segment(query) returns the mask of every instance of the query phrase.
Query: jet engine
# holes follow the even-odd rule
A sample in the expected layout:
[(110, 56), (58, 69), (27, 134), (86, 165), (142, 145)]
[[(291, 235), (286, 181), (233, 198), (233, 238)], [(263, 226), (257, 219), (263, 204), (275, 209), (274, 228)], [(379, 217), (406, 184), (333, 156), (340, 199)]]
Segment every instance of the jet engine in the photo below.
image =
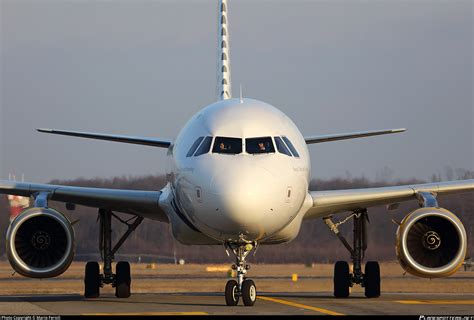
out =
[(397, 232), (396, 250), (398, 259), (402, 267), (409, 273), (420, 277), (433, 278), (446, 277), (456, 272), (461, 266), (465, 258), (467, 247), (467, 240), (465, 228), (459, 219), (454, 214), (444, 208), (425, 207), (416, 210), (407, 215), (402, 221), (399, 226)]
[(11, 265), (15, 271), (24, 276), (32, 278), (49, 278), (57, 276), (65, 272), (71, 263), (74, 255), (74, 232), (70, 222), (62, 213), (50, 208), (29, 208), (24, 211), (15, 218), (8, 228), (6, 237), (7, 249), (6, 247), (7, 256)]

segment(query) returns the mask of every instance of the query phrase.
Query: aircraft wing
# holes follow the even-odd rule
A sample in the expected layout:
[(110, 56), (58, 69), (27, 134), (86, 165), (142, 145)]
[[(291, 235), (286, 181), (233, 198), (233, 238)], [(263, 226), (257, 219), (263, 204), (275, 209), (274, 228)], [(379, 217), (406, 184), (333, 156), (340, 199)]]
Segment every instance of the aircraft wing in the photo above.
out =
[(163, 148), (167, 148), (171, 146), (171, 141), (169, 140), (141, 137), (136, 137), (120, 135), (116, 135), (95, 133), (82, 132), (72, 131), (68, 131), (52, 129), (37, 129), (37, 132), (76, 137), (92, 139), (109, 141), (125, 143), (133, 144), (150, 146)]
[(372, 131), (368, 131), (348, 133), (335, 134), (325, 135), (319, 136), (305, 137), (306, 144), (311, 144), (327, 142), (343, 140), (359, 138), (375, 136), (382, 135), (406, 132), (406, 129), (402, 128), (400, 129), (376, 130)]
[(474, 190), (474, 179), (466, 180), (409, 185), (374, 188), (356, 189), (342, 190), (320, 191), (309, 191), (313, 201), (312, 206), (305, 215), (305, 219), (319, 218), (347, 211), (351, 211), (375, 206), (395, 204), (400, 202), (412, 200), (417, 200), (417, 195), (422, 192), (428, 192), (436, 195), (440, 195), (469, 192)]
[(148, 191), (126, 190), (79, 187), (43, 184), (36, 184), (23, 182), (7, 181), (0, 180), (0, 194), (16, 195), (26, 197), (30, 197), (40, 193), (44, 193), (48, 194), (48, 200), (87, 206), (96, 208), (109, 209), (118, 212), (122, 212), (140, 216), (164, 222), (168, 222), (168, 218), (164, 212), (159, 206), (160, 191)]

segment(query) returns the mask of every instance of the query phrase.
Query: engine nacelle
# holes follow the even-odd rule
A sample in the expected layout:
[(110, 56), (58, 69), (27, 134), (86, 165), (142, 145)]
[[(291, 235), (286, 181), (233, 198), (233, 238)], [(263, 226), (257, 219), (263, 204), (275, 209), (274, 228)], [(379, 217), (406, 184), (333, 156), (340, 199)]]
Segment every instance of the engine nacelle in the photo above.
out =
[(70, 221), (62, 214), (57, 211), (50, 208), (29, 208), (16, 217), (10, 225), (7, 231), (6, 240), (7, 246), (6, 250), (9, 261), (15, 271), (24, 276), (32, 278), (48, 278), (55, 277), (65, 272), (72, 262), (74, 255), (74, 232)]
[(445, 209), (441, 208), (426, 207), (415, 210), (406, 216), (402, 221), (397, 231), (397, 239), (396, 248), (398, 260), (403, 268), (409, 273), (420, 277), (431, 278), (446, 277), (456, 272), (461, 266), (466, 256), (467, 244), (467, 238), (465, 229), (463, 225), (456, 215)]

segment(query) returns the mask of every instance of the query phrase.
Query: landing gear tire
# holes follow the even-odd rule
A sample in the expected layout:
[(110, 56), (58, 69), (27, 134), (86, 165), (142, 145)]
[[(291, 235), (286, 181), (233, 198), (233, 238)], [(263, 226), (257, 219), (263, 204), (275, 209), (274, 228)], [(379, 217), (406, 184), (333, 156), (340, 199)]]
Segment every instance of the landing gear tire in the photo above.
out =
[(98, 298), (100, 295), (100, 285), (101, 281), (100, 274), (100, 270), (98, 262), (92, 261), (86, 264), (85, 268), (85, 272), (84, 283), (85, 287), (84, 298)]
[(376, 298), (380, 296), (380, 268), (378, 262), (374, 261), (370, 261), (366, 263), (365, 270), (365, 296), (368, 298)]
[(250, 280), (244, 280), (242, 284), (242, 288), (241, 293), (244, 305), (247, 306), (253, 306), (255, 303), (257, 295), (256, 287), (254, 281)]
[(119, 261), (116, 266), (115, 289), (116, 290), (115, 294), (117, 298), (129, 298), (131, 294), (130, 289), (131, 283), (130, 266), (129, 262), (123, 261)]
[(229, 280), (226, 285), (225, 290), (225, 298), (227, 306), (235, 306), (238, 304), (239, 298), (238, 289), (238, 285), (237, 281), (233, 280)]
[(349, 295), (350, 282), (351, 276), (349, 270), (349, 264), (345, 261), (339, 261), (335, 263), (334, 272), (334, 296), (337, 298), (347, 298)]

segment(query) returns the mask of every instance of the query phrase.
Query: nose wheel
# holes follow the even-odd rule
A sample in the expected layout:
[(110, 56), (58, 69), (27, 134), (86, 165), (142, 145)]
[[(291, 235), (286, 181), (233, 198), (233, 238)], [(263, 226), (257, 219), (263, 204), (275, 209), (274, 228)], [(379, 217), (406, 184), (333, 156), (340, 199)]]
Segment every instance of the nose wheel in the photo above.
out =
[(245, 306), (252, 306), (256, 303), (257, 293), (256, 286), (253, 280), (247, 279), (243, 281), (240, 291), (237, 281), (233, 280), (229, 280), (226, 285), (225, 292), (225, 298), (227, 306), (236, 306), (238, 303), (241, 296), (242, 300)]
[(225, 300), (227, 306), (236, 306), (241, 298), (245, 306), (252, 306), (256, 303), (257, 293), (256, 286), (253, 280), (247, 279), (246, 275), (251, 266), (245, 260), (249, 253), (257, 246), (257, 242), (252, 242), (244, 241), (241, 236), (241, 241), (237, 243), (225, 243), (226, 251), (229, 256), (229, 248), (235, 256), (236, 261), (234, 265), (232, 265), (232, 269), (237, 271), (237, 280), (229, 280), (226, 285), (225, 290)]
[(238, 304), (240, 296), (239, 291), (238, 285), (237, 281), (233, 280), (229, 280), (226, 285), (225, 290), (225, 298), (227, 306), (235, 306)]
[(242, 284), (242, 288), (241, 292), (242, 298), (243, 301), (245, 306), (252, 306), (255, 304), (257, 293), (255, 284), (253, 280), (247, 279)]

